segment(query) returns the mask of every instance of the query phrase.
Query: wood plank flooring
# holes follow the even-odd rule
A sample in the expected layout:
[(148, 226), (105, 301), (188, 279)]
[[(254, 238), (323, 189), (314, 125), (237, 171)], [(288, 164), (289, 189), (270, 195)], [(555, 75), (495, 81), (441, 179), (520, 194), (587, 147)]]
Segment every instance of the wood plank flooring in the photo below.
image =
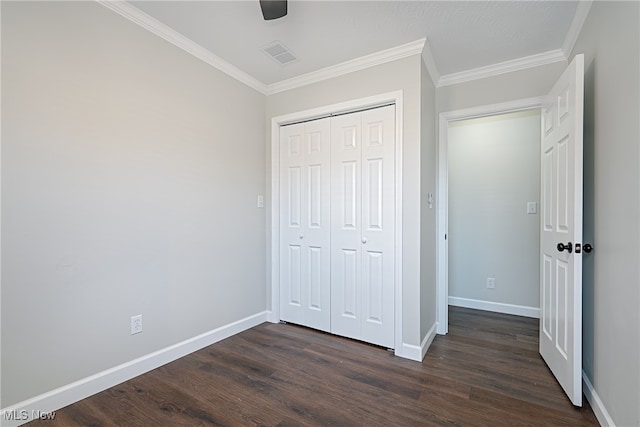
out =
[(424, 361), (420, 363), (398, 358), (385, 349), (291, 325), (266, 323), (208, 347), (162, 367), (57, 411), (55, 421), (33, 421), (29, 426), (312, 426), (318, 425), (353, 426), (588, 426), (599, 425), (585, 399), (583, 409), (574, 409), (538, 354), (538, 323), (535, 319), (450, 307), (449, 335), (436, 337)]

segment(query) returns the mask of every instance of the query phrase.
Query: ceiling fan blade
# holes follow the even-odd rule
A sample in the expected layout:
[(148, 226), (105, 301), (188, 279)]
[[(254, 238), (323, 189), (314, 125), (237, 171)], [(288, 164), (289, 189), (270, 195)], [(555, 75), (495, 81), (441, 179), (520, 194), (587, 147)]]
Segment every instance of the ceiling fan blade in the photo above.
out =
[(262, 11), (263, 16), (265, 20), (272, 20), (280, 18), (287, 15), (287, 0), (259, 0)]

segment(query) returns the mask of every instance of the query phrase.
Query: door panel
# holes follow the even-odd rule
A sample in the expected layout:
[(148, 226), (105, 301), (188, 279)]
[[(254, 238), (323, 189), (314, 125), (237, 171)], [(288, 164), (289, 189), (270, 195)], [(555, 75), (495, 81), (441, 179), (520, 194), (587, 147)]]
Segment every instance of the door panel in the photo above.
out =
[(364, 252), (363, 268), (363, 306), (364, 318), (366, 322), (373, 322), (377, 324), (381, 324), (383, 319), (383, 309), (384, 301), (383, 286), (384, 282), (383, 269), (383, 253), (371, 251)]
[(300, 166), (295, 166), (293, 167), (289, 167), (288, 172), (288, 189), (286, 196), (288, 199), (288, 209), (289, 227), (301, 227), (301, 219), (300, 215), (301, 211), (301, 177)]
[(281, 196), (280, 200), (281, 226), (280, 246), (281, 250), (281, 278), (280, 291), (282, 318), (295, 322), (303, 322), (302, 299), (302, 291), (301, 286), (303, 269), (301, 252), (302, 248), (298, 236), (302, 231), (302, 175), (303, 159), (301, 149), (304, 127), (299, 125), (281, 128), (281, 151), (280, 155), (281, 167)]
[(322, 248), (310, 246), (308, 249), (309, 273), (308, 281), (309, 285), (309, 308), (315, 310), (322, 310), (323, 306), (322, 301), (322, 295), (327, 292), (322, 288), (323, 284)]
[(395, 106), (383, 107), (362, 112), (363, 141), (362, 148), (362, 161), (364, 165), (362, 177), (363, 193), (362, 199), (363, 207), (363, 226), (361, 239), (363, 250), (363, 269), (362, 340), (390, 348), (394, 347), (394, 302), (395, 298), (394, 287), (394, 236), (395, 213), (393, 200), (395, 199), (394, 163), (395, 151)]
[(281, 254), (281, 319), (287, 321), (326, 331), (330, 330), (330, 143), (330, 119), (323, 119), (310, 122), (280, 127), (281, 147), (281, 197), (280, 202), (281, 212), (286, 212), (281, 221), (281, 248), (287, 248), (288, 254)]
[(337, 171), (332, 178), (333, 203), (332, 208), (332, 305), (332, 332), (341, 335), (392, 348), (394, 344), (394, 213), (395, 106), (389, 106), (332, 118), (332, 170)]
[[(540, 330), (540, 353), (575, 406), (582, 406), (582, 254), (575, 251), (576, 244), (582, 244), (582, 178), (583, 77), (584, 61), (583, 55), (577, 55), (550, 92), (543, 113), (541, 159), (542, 174), (541, 195), (543, 217), (541, 221), (541, 307)], [(572, 251), (558, 250), (558, 243), (566, 245), (571, 242)]]
[(361, 234), (362, 198), (361, 171), (361, 113), (354, 113), (331, 118), (331, 157), (332, 171), (337, 172), (332, 175), (332, 219), (331, 236), (332, 252), (331, 277), (332, 301), (331, 332), (340, 335), (361, 340), (361, 291), (362, 275), (361, 270), (362, 258), (360, 238)]
[(287, 303), (300, 309), (301, 303), (301, 274), (302, 268), (300, 252), (301, 252), (301, 247), (297, 245), (289, 245), (288, 263), (289, 271), (287, 284), (289, 289)]
[(358, 289), (357, 278), (358, 264), (359, 266), (357, 250), (342, 249), (342, 262), (339, 269), (342, 270), (342, 289), (343, 293), (336, 295), (337, 299), (334, 303), (340, 316), (355, 319), (357, 310), (356, 306)]

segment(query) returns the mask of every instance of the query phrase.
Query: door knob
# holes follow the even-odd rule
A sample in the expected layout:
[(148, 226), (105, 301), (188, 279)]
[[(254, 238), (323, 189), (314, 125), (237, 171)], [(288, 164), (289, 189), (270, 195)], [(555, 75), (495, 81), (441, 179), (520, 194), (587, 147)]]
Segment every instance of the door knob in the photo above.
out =
[(367, 243), (367, 239), (366, 237), (362, 237), (361, 242), (363, 243), (361, 244), (365, 244)]
[(563, 252), (565, 249), (569, 252), (567, 253), (572, 253), (573, 247), (572, 243), (570, 242), (569, 242), (565, 245), (562, 243), (558, 243), (557, 246), (558, 251)]
[(303, 239), (304, 237), (303, 233), (300, 233), (299, 235), (299, 239)]

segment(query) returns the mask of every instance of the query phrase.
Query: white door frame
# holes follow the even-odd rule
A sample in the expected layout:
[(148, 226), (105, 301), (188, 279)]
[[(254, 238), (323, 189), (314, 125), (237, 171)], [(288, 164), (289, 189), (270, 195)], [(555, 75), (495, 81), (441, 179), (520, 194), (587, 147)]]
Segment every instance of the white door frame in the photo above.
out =
[(297, 122), (324, 117), (331, 115), (391, 104), (395, 104), (396, 133), (395, 138), (395, 249), (395, 293), (395, 306), (394, 329), (395, 354), (404, 358), (402, 340), (403, 335), (402, 318), (402, 189), (403, 140), (402, 136), (403, 124), (403, 91), (400, 90), (302, 111), (271, 118), (271, 275), (270, 279), (271, 297), (271, 310), (269, 314), (269, 322), (280, 322), (280, 295), (279, 291), (280, 273), (279, 205), (278, 201), (280, 196), (279, 167), (280, 140), (279, 133), (280, 126)]
[(436, 292), (437, 308), (437, 334), (448, 334), (448, 241), (445, 237), (448, 231), (448, 122), (520, 111), (541, 108), (544, 101), (544, 96), (524, 99), (440, 113), (439, 118), (439, 127), (437, 187), (439, 198), (437, 225), (437, 288)]

